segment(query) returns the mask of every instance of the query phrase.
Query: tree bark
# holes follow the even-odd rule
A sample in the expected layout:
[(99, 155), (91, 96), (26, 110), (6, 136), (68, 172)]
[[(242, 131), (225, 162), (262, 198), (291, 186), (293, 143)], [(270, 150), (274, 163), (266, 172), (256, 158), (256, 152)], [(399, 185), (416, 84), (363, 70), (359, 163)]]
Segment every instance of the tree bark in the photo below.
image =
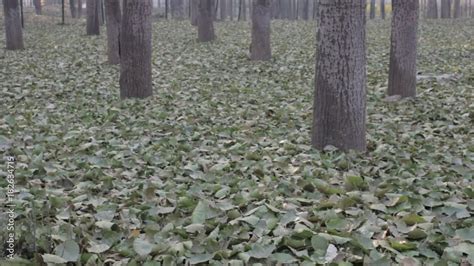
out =
[(183, 0), (172, 0), (170, 3), (171, 12), (173, 19), (177, 19), (180, 20), (184, 18), (184, 5)]
[(82, 17), (82, 11), (83, 7), (82, 4), (82, 0), (78, 0), (77, 3), (78, 3), (77, 12), (77, 17), (80, 18)]
[(438, 9), (437, 0), (428, 0), (427, 13), (427, 18), (432, 19), (437, 19), (438, 17)]
[(304, 20), (308, 20), (309, 18), (309, 0), (303, 0), (302, 15), (302, 19)]
[(271, 16), (270, 12), (271, 4), (271, 0), (253, 0), (252, 21), (252, 40), (250, 48), (251, 60), (259, 60), (266, 61), (271, 59)]
[(441, 0), (441, 18), (451, 18), (451, 1), (449, 0)]
[(95, 0), (87, 0), (87, 7), (86, 5), (87, 13), (87, 24), (86, 29), (87, 35), (99, 35), (100, 33), (99, 18), (99, 12), (98, 14), (99, 9), (97, 7), (98, 2)]
[(69, 0), (70, 9), (71, 15), (72, 18), (76, 18), (77, 16), (75, 1), (76, 0)]
[(105, 0), (105, 4), (107, 33), (108, 53), (108, 62), (111, 64), (120, 64), (120, 29), (121, 19), (120, 0)]
[(227, 0), (220, 0), (220, 19), (223, 21), (225, 21), (227, 17)]
[(206, 42), (213, 41), (215, 38), (214, 28), (213, 21), (213, 0), (199, 0), (198, 7), (198, 40), (201, 42)]
[(35, 10), (36, 15), (41, 15), (42, 13), (42, 7), (41, 0), (34, 0), (33, 2)]
[(371, 0), (370, 3), (370, 19), (374, 19), (375, 17), (375, 6), (376, 0)]
[(316, 66), (314, 103), (313, 112), (312, 145), (316, 148), (322, 150), (329, 144), (345, 151), (349, 150), (366, 151), (366, 145), (366, 29), (366, 0), (320, 0), (320, 12)]
[(419, 0), (393, 0), (393, 12), (391, 36), (391, 43), (388, 90), (388, 95), (399, 95), (402, 97), (416, 97), (416, 69), (417, 47), (417, 35), (419, 12)]
[(453, 18), (460, 18), (461, 16), (461, 5), (460, 0), (454, 0), (454, 9)]
[(120, 94), (122, 99), (127, 98), (145, 98), (152, 95), (152, 74), (151, 70), (152, 48), (152, 0), (124, 0), (123, 5), (123, 15), (121, 27), (120, 41), (121, 49), (121, 63), (120, 86)]
[(8, 50), (20, 50), (24, 48), (22, 29), (20, 13), (20, 6), (18, 0), (3, 0), (4, 20), (5, 26), (6, 48)]
[(386, 18), (386, 7), (385, 0), (381, 0), (380, 2), (381, 18), (384, 19)]
[(198, 24), (198, 15), (199, 17), (198, 2), (195, 0), (191, 0), (191, 4), (190, 2), (191, 8), (191, 23), (193, 26), (197, 26)]

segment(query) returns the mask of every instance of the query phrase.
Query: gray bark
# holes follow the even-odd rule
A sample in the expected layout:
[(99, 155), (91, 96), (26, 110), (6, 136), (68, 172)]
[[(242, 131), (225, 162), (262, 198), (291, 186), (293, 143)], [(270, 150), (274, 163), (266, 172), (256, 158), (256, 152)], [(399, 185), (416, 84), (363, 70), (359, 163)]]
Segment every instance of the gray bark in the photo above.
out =
[(121, 98), (145, 98), (152, 95), (152, 74), (151, 70), (152, 48), (152, 0), (124, 0), (123, 5), (123, 13), (120, 36), (121, 56), (120, 91)]
[(36, 16), (37, 15), (41, 15), (42, 13), (42, 7), (41, 0), (34, 0), (33, 2), (35, 9)]
[(451, 0), (441, 0), (441, 18), (451, 18)]
[(381, 18), (384, 19), (386, 18), (386, 7), (385, 0), (381, 0), (380, 2)]
[(416, 97), (416, 69), (417, 47), (417, 34), (419, 14), (419, 0), (398, 0), (393, 2), (393, 12), (391, 38), (390, 64), (389, 69), (389, 74), (388, 95), (399, 95), (402, 97)]
[(4, 19), (5, 25), (6, 49), (9, 50), (20, 50), (24, 48), (22, 29), (20, 13), (20, 6), (18, 0), (3, 0)]
[(201, 42), (206, 42), (211, 41), (215, 39), (214, 27), (213, 22), (213, 0), (199, 0), (198, 7), (198, 40)]
[(77, 16), (79, 18), (81, 18), (82, 14), (82, 8), (83, 10), (82, 5), (82, 0), (78, 0), (77, 3), (78, 3)]
[(106, 22), (107, 29), (108, 57), (108, 62), (111, 64), (120, 64), (120, 29), (121, 19), (120, 0), (105, 0)]
[(271, 18), (270, 10), (271, 8), (271, 0), (253, 0), (252, 19), (252, 42), (250, 48), (251, 60), (261, 60), (265, 61), (271, 59)]
[(195, 0), (191, 0), (191, 4), (190, 2), (191, 8), (191, 23), (193, 26), (197, 26), (198, 24), (198, 17), (199, 13), (198, 8), (198, 2)]
[(343, 150), (351, 150), (366, 151), (366, 145), (366, 29), (366, 0), (320, 0), (320, 11), (317, 52), (313, 114), (312, 143), (313, 147), (322, 150), (329, 144)]
[(171, 14), (173, 18), (173, 19), (177, 19), (179, 20), (184, 19), (184, 4), (183, 0), (172, 0), (170, 3)]
[(437, 0), (428, 0), (427, 13), (427, 18), (432, 19), (437, 19), (438, 17), (438, 7)]
[(76, 18), (77, 17), (77, 13), (76, 9), (75, 0), (69, 0), (70, 9), (71, 15), (72, 18)]
[(376, 0), (371, 0), (370, 3), (370, 19), (374, 19), (375, 17), (375, 6)]
[(87, 13), (87, 24), (86, 29), (87, 35), (100, 35), (99, 14), (97, 6), (98, 2), (95, 0), (87, 0), (87, 7), (86, 5)]
[(220, 0), (220, 19), (224, 21), (226, 20), (227, 16), (227, 0)]
[(461, 16), (461, 5), (460, 0), (454, 0), (454, 5), (453, 18), (460, 18)]

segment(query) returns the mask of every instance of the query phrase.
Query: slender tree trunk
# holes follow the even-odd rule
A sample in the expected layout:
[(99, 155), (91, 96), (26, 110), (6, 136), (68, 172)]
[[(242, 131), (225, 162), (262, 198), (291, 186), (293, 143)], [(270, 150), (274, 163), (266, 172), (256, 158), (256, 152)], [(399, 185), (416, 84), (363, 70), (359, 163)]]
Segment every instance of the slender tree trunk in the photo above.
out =
[(86, 32), (87, 30), (87, 35), (99, 35), (100, 33), (99, 19), (99, 15), (97, 5), (99, 4), (98, 1), (94, 0), (87, 0), (87, 7), (86, 5), (87, 13), (87, 25)]
[(227, 0), (220, 0), (220, 19), (223, 21), (225, 21), (227, 17)]
[(120, 64), (120, 29), (121, 19), (120, 0), (105, 0), (106, 22), (107, 27), (108, 57), (108, 62), (111, 64)]
[(102, 26), (105, 24), (105, 19), (104, 4), (103, 0), (97, 0), (98, 2), (97, 6), (98, 10), (99, 20), (99, 25)]
[(41, 0), (34, 0), (33, 3), (34, 3), (35, 11), (36, 15), (41, 15), (42, 13), (42, 7)]
[(214, 28), (213, 21), (213, 0), (199, 0), (198, 7), (199, 14), (198, 17), (198, 41), (203, 42), (213, 41), (215, 38)]
[(83, 7), (82, 6), (82, 0), (77, 0), (78, 5), (77, 12), (77, 17), (80, 18), (82, 17), (82, 11)]
[(384, 19), (386, 18), (386, 7), (385, 0), (380, 0), (380, 6), (381, 14), (381, 18)]
[(171, 12), (173, 19), (177, 19), (180, 20), (184, 18), (184, 5), (183, 0), (172, 0), (170, 4), (171, 10)]
[(70, 9), (71, 15), (72, 18), (76, 18), (77, 16), (75, 1), (76, 0), (69, 0)]
[(121, 98), (145, 98), (153, 95), (152, 86), (152, 74), (151, 70), (152, 46), (152, 0), (124, 0), (123, 5), (123, 14), (120, 37), (121, 55), (120, 92)]
[(449, 0), (441, 0), (441, 18), (451, 18), (451, 1)]
[(20, 6), (18, 0), (3, 0), (4, 20), (5, 26), (6, 48), (8, 50), (20, 50), (24, 48), (22, 29), (20, 13)]
[(251, 60), (262, 60), (266, 61), (271, 59), (271, 16), (270, 12), (271, 4), (271, 0), (253, 0), (252, 19), (252, 42), (250, 48)]
[(309, 15), (308, 17), (309, 11), (309, 0), (303, 0), (302, 15), (302, 19), (306, 21), (307, 20), (309, 19)]
[(233, 21), (234, 19), (234, 0), (230, 0), (229, 4), (230, 14), (229, 13), (230, 17), (230, 20)]
[(190, 2), (191, 8), (191, 23), (193, 26), (197, 26), (198, 24), (198, 17), (199, 13), (198, 6), (198, 1), (192, 0), (191, 0), (191, 4)]
[(419, 12), (419, 0), (395, 0), (393, 3), (393, 12), (391, 38), (390, 64), (389, 71), (388, 95), (399, 95), (402, 97), (416, 97), (416, 69), (417, 47), (417, 35)]
[(351, 150), (366, 151), (366, 31), (366, 0), (320, 0), (320, 13), (316, 67), (313, 115), (312, 146), (322, 151), (328, 144), (343, 150)]
[(453, 17), (456, 18), (460, 18), (461, 16), (461, 5), (460, 0), (454, 0), (454, 10)]
[(438, 9), (437, 0), (428, 0), (427, 13), (427, 18), (432, 19), (437, 19), (438, 17)]
[(371, 0), (370, 3), (370, 19), (374, 19), (375, 17), (375, 6), (376, 0)]

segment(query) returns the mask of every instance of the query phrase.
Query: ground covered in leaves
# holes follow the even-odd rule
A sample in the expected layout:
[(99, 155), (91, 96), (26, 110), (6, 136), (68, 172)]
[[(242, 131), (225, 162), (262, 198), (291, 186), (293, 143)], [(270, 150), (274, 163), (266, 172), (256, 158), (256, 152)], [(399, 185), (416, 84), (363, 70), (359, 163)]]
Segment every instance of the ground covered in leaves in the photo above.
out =
[[(248, 62), (249, 25), (245, 23), (217, 23), (218, 40), (211, 44), (197, 44), (195, 30), (186, 22), (155, 22), (154, 27), (154, 52), (153, 59), (154, 97), (144, 101), (119, 99), (118, 67), (106, 65), (105, 37), (84, 37), (85, 23), (61, 26), (37, 18), (25, 26), (26, 51), (17, 52), (0, 51), (0, 148), (3, 154), (16, 157), (15, 185), (19, 193), (15, 195), (15, 250), (19, 264), (82, 262), (87, 265), (161, 265), (185, 264), (240, 265), (249, 263), (314, 265), (327, 263), (385, 265), (392, 263), (409, 265), (441, 263), (455, 265), (474, 261), (474, 148), (473, 137), (474, 29), (472, 20), (423, 22), (420, 31), (418, 98), (394, 102), (385, 100), (389, 46), (389, 22), (368, 22), (368, 152), (364, 154), (344, 153), (331, 149), (320, 153), (310, 148), (315, 41), (315, 25), (311, 23), (276, 21), (273, 26), (273, 60), (269, 63)], [(7, 161), (2, 155), (0, 172), (1, 202), (5, 206), (7, 197)], [(2, 213), (2, 245), (6, 240), (7, 216)], [(2, 31), (0, 43), (5, 43)]]

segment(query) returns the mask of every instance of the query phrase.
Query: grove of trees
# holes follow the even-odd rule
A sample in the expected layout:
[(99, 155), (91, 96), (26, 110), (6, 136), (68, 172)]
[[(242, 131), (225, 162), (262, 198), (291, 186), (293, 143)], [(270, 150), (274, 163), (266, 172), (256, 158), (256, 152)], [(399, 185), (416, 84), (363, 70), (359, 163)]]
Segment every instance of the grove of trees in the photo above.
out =
[(471, 265), (474, 260), (474, 146), (473, 79), (474, 25), (471, 0), (38, 0), (2, 0), (0, 43), (4, 46), (0, 53), (0, 150), (4, 155), (0, 163), (0, 201), (5, 207), (0, 219), (4, 227), (0, 239), (4, 243), (0, 265)]

